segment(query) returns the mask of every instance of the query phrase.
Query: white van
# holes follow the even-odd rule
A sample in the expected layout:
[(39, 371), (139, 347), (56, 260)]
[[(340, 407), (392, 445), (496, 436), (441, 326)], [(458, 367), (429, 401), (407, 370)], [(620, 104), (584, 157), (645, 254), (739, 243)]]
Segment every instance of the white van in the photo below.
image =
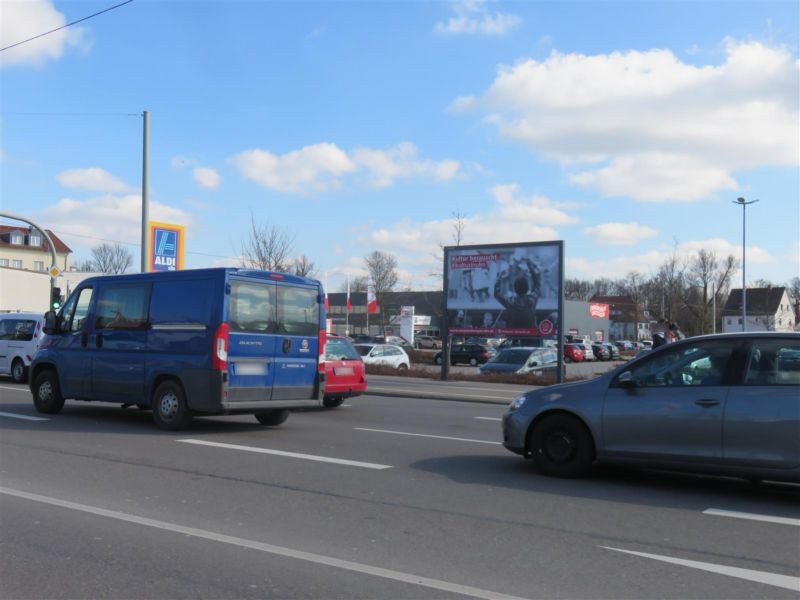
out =
[(15, 382), (22, 383), (27, 381), (28, 368), (35, 353), (44, 335), (42, 328), (44, 324), (44, 314), (28, 312), (18, 312), (16, 313), (0, 313), (0, 374), (10, 374)]

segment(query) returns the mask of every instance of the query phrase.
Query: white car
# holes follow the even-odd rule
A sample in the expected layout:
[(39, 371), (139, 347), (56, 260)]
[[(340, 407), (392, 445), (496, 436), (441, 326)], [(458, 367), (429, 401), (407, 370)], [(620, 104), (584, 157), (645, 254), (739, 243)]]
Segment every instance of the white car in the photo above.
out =
[(27, 381), (27, 372), (34, 354), (45, 335), (42, 330), (44, 317), (42, 313), (24, 312), (0, 314), (0, 374), (10, 374), (15, 382), (22, 383)]
[(597, 360), (591, 346), (591, 343), (583, 342), (581, 345), (584, 350), (584, 361), (592, 361)]
[(410, 366), (410, 359), (404, 350), (398, 346), (390, 344), (355, 344), (354, 346), (360, 355), (363, 361), (367, 365), (379, 365), (393, 367), (399, 370), (407, 370)]

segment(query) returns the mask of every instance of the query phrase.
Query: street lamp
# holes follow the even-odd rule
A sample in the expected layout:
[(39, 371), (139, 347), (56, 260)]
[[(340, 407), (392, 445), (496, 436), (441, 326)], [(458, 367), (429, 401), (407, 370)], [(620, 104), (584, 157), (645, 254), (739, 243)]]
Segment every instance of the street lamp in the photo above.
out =
[(746, 206), (760, 201), (758, 199), (747, 201), (744, 198), (740, 197), (732, 203), (741, 205), (743, 210), (742, 245), (742, 331), (746, 331), (746, 287), (745, 268), (746, 264), (745, 259), (745, 243)]

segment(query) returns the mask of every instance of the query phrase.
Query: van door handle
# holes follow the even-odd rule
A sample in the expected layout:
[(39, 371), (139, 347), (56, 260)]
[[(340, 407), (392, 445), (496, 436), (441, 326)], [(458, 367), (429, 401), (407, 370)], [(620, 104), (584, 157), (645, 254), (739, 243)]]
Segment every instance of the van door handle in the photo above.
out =
[(96, 336), (95, 340), (95, 344), (97, 348), (102, 348), (103, 344), (103, 339), (102, 334), (97, 333)]
[(699, 400), (695, 401), (695, 404), (699, 406), (706, 407), (711, 407), (716, 406), (720, 404), (720, 401), (711, 399), (702, 399), (704, 400)]
[(81, 334), (80, 343), (82, 348), (86, 348), (88, 344), (88, 334), (84, 333)]
[(282, 350), (284, 354), (289, 353), (291, 348), (291, 340), (288, 338), (284, 338), (282, 344)]

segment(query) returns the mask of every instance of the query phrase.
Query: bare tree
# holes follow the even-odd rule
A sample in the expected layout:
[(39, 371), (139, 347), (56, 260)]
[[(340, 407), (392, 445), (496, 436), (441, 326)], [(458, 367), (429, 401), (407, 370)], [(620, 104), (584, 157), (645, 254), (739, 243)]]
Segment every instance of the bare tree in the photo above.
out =
[(248, 239), (242, 244), (242, 267), (270, 271), (287, 272), (291, 271), (292, 263), (290, 257), (295, 235), (273, 225), (263, 225), (256, 222), (255, 217), (251, 214), (251, 228)]
[(686, 279), (686, 307), (697, 323), (695, 330), (706, 334), (709, 322), (708, 313), (713, 301), (713, 295), (728, 291), (731, 275), (738, 267), (738, 261), (732, 254), (722, 260), (718, 259), (713, 251), (701, 249), (690, 262)]
[(89, 262), (91, 270), (104, 273), (115, 274), (125, 273), (127, 269), (131, 267), (133, 263), (133, 256), (131, 252), (121, 244), (103, 243), (91, 249), (92, 256)]
[(795, 277), (785, 284), (786, 289), (789, 300), (793, 308), (794, 314), (794, 321), (797, 326), (800, 316), (800, 277)]
[(90, 272), (94, 271), (94, 264), (91, 259), (78, 259), (74, 265), (78, 272)]
[(294, 260), (293, 265), (293, 271), (295, 275), (306, 277), (314, 277), (316, 271), (314, 262), (309, 259), (306, 255), (302, 255)]
[[(367, 292), (368, 282), (368, 276), (359, 276), (349, 281), (350, 289), (351, 293), (357, 293), (355, 292), (363, 293)], [(346, 292), (348, 284), (346, 279), (341, 285), (340, 292)]]
[(379, 309), (382, 332), (385, 328), (385, 313), (384, 306), (386, 293), (392, 291), (397, 284), (398, 280), (397, 267), (397, 260), (393, 255), (378, 251), (374, 251), (365, 257), (365, 264), (373, 285)]
[[(466, 228), (466, 218), (465, 214), (461, 212), (460, 207), (450, 214), (454, 221), (451, 223), (452, 233), (451, 233), (453, 245), (457, 246), (461, 246), (464, 239), (464, 232)], [(438, 245), (438, 251), (432, 255), (436, 261), (438, 265), (443, 264), (444, 258), (444, 252), (445, 244), (440, 242)], [(442, 272), (437, 269), (429, 273), (430, 276), (439, 279), (443, 278)]]

